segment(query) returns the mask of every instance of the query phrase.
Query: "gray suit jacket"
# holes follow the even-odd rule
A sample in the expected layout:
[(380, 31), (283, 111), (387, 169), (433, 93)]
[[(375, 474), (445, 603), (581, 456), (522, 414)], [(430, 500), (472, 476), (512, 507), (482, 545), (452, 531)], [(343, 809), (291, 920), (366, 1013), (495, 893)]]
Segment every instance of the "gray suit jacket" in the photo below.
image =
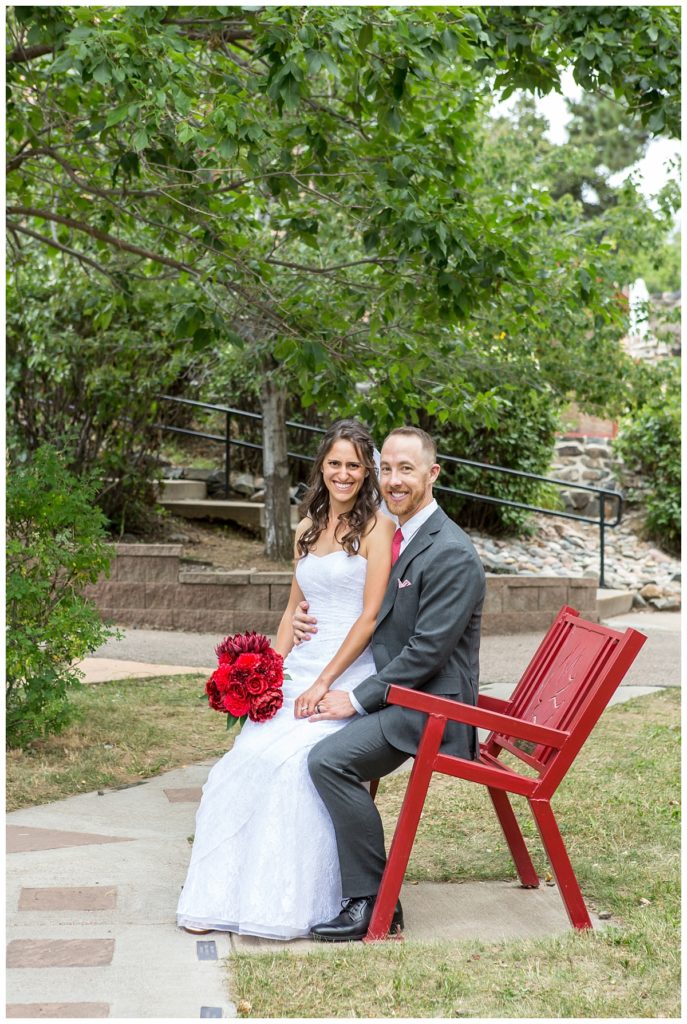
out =
[[(419, 529), (393, 567), (372, 640), (372, 647), (377, 673), (362, 681), (352, 692), (367, 713), (379, 712), (382, 730), (388, 742), (397, 749), (413, 754), (417, 749), (427, 715), (384, 703), (389, 684), (415, 688), (475, 705), (478, 693), (480, 624), (485, 590), (485, 573), (471, 539), (438, 508)], [(441, 751), (472, 760), (476, 751), (476, 733), (474, 727), (448, 722)]]

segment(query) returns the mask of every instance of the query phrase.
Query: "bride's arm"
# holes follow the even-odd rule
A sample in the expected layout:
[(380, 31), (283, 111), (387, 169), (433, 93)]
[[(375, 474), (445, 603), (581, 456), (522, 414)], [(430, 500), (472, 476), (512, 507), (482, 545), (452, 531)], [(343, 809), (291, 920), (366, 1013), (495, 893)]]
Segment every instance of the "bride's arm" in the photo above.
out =
[(288, 604), (281, 619), (274, 648), (274, 650), (285, 658), (294, 646), (292, 622), (293, 615), (299, 603), (305, 600), (304, 596), (296, 580), (295, 569), (298, 559), (297, 540), (311, 522), (306, 518), (297, 527), (294, 545), (294, 570)]
[(363, 609), (361, 615), (354, 622), (340, 647), (312, 685), (302, 696), (309, 695), (311, 705), (324, 695), (334, 682), (355, 660), (369, 644), (387, 586), (391, 567), (391, 544), (395, 526), (390, 518), (378, 513), (374, 528), (366, 535), (363, 542), (368, 563), (363, 598)]

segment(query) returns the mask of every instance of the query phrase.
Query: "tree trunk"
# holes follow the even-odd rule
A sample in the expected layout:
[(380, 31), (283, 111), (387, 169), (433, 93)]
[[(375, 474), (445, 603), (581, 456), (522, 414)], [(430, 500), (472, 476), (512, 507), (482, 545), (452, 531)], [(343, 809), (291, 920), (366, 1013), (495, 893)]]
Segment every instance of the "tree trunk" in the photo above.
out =
[(293, 538), (291, 528), (291, 511), (289, 489), (289, 472), (287, 451), (286, 414), (287, 391), (277, 383), (269, 371), (264, 378), (261, 390), (261, 401), (263, 420), (263, 473), (265, 485), (265, 554), (272, 559), (290, 561), (293, 557)]

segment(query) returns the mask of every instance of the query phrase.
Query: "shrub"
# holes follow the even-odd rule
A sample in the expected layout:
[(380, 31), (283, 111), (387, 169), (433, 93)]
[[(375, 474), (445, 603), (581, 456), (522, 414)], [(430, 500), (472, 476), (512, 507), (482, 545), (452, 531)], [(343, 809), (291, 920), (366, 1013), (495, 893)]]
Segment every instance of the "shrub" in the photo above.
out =
[(94, 606), (81, 595), (86, 584), (95, 582), (101, 572), (109, 569), (110, 555), (105, 539), (105, 515), (93, 503), (95, 484), (79, 480), (65, 468), (55, 449), (47, 445), (38, 448), (30, 461), (9, 466), (7, 481), (7, 593), (6, 739), (8, 747), (22, 746), (36, 738), (61, 731), (74, 717), (69, 699), (70, 693), (79, 683), (78, 673), (71, 665), (103, 642), (113, 632), (102, 624)]
[[(80, 477), (98, 476), (97, 500), (115, 533), (145, 528), (156, 497), (151, 482), (158, 469), (159, 431), (152, 428), (158, 417), (156, 396), (178, 377), (191, 359), (191, 346), (175, 331), (175, 308), (161, 286), (153, 282), (131, 294), (112, 290), (85, 276), (71, 264), (55, 265), (40, 254), (28, 255), (12, 276), (8, 289), (7, 350), (8, 404), (13, 431), (10, 443), (17, 454), (31, 455), (41, 444), (51, 444), (64, 454), (66, 466)], [(183, 298), (181, 287), (175, 294)]]
[[(427, 428), (437, 441), (438, 451), (473, 461), (539, 475), (551, 475), (550, 468), (558, 419), (555, 404), (547, 394), (524, 388), (515, 400), (504, 391), (497, 409), (498, 424), (490, 428), (483, 426), (473, 432), (449, 424), (428, 424)], [(438, 484), (483, 495), (546, 508), (556, 508), (559, 502), (557, 489), (539, 481), (446, 462), (443, 467)], [(462, 525), (496, 535), (518, 533), (526, 529), (529, 513), (520, 509), (439, 493), (438, 496), (443, 508)]]
[(679, 554), (681, 534), (680, 507), (681, 454), (680, 435), (680, 366), (678, 360), (670, 360), (656, 367), (652, 373), (656, 385), (651, 389), (646, 389), (635, 409), (623, 418), (614, 447), (625, 463), (625, 469), (640, 476), (643, 486), (629, 490), (628, 499), (632, 502), (643, 505), (646, 513), (645, 528), (647, 536), (669, 552)]

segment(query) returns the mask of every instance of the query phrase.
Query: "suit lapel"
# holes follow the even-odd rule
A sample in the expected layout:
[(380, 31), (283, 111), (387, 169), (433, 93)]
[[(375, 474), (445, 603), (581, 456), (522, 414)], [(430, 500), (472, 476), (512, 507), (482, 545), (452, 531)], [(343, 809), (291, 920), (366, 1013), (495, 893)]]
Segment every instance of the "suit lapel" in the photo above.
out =
[(392, 608), (396, 599), (399, 589), (398, 585), (411, 561), (432, 544), (434, 535), (441, 527), (445, 514), (439, 507), (418, 530), (410, 542), (401, 554), (392, 569), (386, 592), (377, 618), (376, 629)]

